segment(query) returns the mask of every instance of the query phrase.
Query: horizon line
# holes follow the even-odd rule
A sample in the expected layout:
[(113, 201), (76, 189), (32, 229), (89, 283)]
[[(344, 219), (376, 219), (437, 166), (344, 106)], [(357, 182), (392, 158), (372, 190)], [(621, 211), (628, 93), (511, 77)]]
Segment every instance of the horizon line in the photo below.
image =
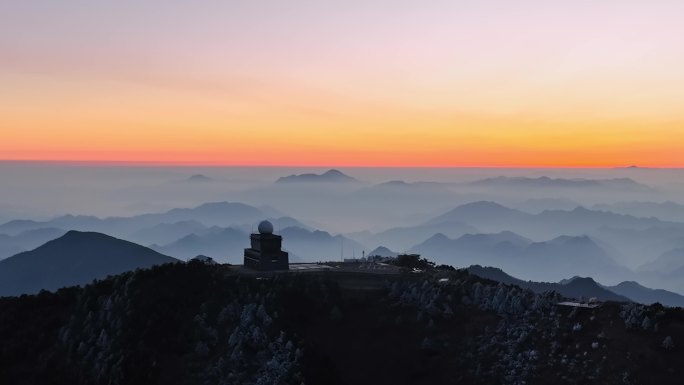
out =
[(400, 168), (441, 169), (664, 169), (683, 169), (684, 165), (646, 166), (630, 165), (617, 165), (613, 166), (607, 165), (510, 165), (491, 165), (445, 164), (426, 165), (416, 164), (369, 164), (365, 165), (361, 164), (248, 164), (201, 161), (180, 162), (170, 161), (113, 160), (74, 160), (52, 159), (0, 159), (0, 164), (6, 164), (10, 163), (23, 164), (59, 165), (68, 166), (117, 166), (140, 167), (215, 167), (238, 168)]

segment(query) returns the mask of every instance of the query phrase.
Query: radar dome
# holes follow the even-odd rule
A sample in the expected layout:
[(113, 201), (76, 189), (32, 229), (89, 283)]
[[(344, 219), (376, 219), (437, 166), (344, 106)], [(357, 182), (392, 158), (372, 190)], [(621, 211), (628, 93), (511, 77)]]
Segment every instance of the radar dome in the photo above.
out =
[(272, 234), (274, 230), (273, 224), (270, 222), (266, 220), (263, 221), (258, 224), (258, 229), (259, 233), (264, 234)]

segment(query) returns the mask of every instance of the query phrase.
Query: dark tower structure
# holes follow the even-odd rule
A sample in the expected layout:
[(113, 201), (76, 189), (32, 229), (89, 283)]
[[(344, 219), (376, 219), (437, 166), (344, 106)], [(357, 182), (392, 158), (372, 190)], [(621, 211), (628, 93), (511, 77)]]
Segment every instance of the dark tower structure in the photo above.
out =
[(289, 260), (288, 253), (281, 250), (282, 244), (282, 237), (278, 235), (273, 234), (273, 225), (268, 221), (262, 221), (258, 227), (259, 233), (250, 234), (251, 243), (251, 247), (244, 250), (244, 266), (258, 270), (289, 270)]

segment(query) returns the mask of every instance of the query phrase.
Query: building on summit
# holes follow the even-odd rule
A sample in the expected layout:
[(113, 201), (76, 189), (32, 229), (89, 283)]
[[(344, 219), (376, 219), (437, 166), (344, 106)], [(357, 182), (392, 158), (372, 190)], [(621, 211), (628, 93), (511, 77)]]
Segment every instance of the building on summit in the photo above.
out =
[(244, 250), (244, 266), (250, 268), (258, 270), (289, 270), (289, 258), (288, 253), (281, 250), (282, 244), (282, 237), (278, 235), (273, 234), (274, 229), (272, 224), (268, 221), (262, 221), (258, 227), (258, 233), (254, 233), (250, 235), (251, 243), (251, 247)]

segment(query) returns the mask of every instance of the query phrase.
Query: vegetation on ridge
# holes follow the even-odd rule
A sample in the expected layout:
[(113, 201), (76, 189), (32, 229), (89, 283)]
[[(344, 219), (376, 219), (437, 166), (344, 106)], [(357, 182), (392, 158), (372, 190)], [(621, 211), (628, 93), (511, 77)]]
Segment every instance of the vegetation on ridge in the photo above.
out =
[(464, 271), (429, 270), (425, 273), (393, 276), (363, 276), (380, 281), (376, 289), (352, 288), (340, 284), (340, 276), (324, 274), (281, 274), (266, 278), (237, 274), (232, 268), (195, 262), (172, 264), (122, 274), (81, 288), (67, 288), (51, 293), (0, 299), (0, 383), (25, 384), (371, 384), (383, 383), (406, 384), (463, 383), (488, 384), (578, 384), (671, 383), (681, 377), (684, 334), (684, 312), (680, 309), (609, 302), (596, 309), (567, 308), (556, 305), (561, 298), (553, 292), (540, 294), (473, 276)]

